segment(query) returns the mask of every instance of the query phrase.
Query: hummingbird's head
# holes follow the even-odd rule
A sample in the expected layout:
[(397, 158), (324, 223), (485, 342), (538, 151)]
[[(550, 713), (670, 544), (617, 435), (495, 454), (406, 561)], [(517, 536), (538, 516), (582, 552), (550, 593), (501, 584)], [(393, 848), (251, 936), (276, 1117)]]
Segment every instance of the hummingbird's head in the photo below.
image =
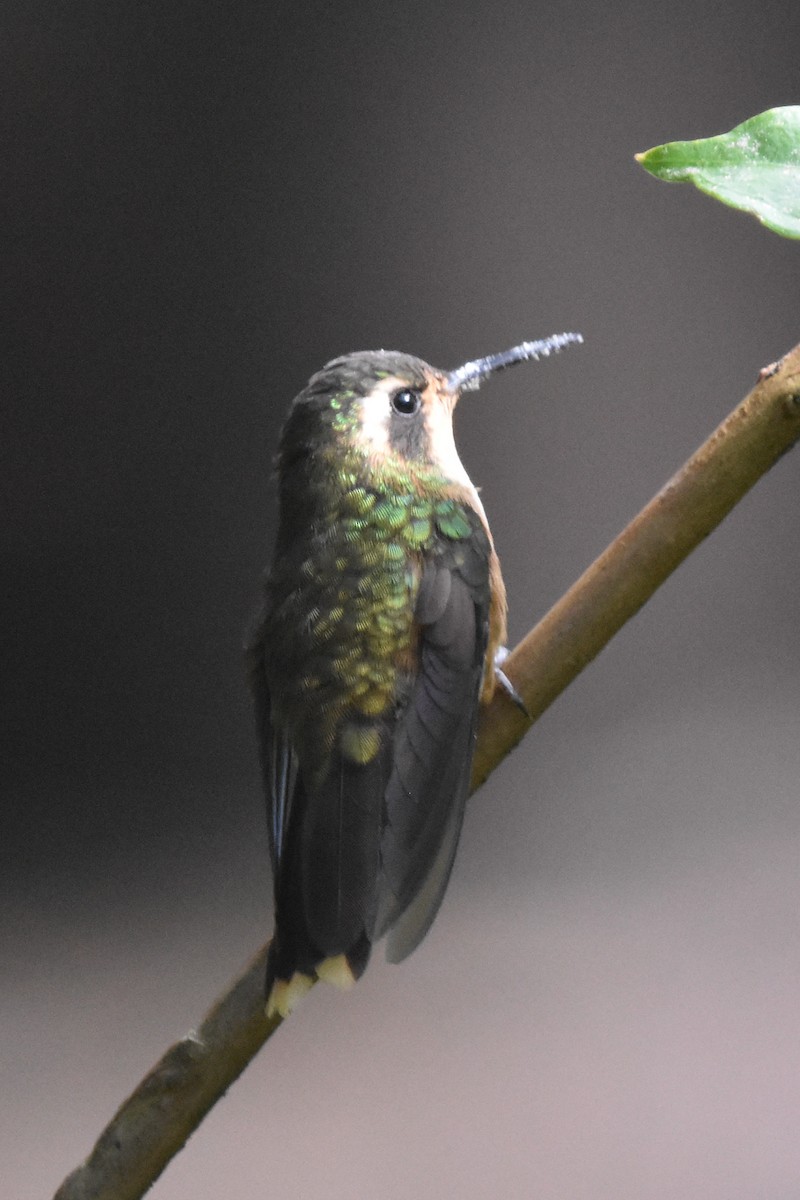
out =
[(460, 391), (450, 386), (447, 374), (418, 358), (398, 352), (377, 351), (357, 353), (334, 360), (322, 372), (323, 377), (331, 371), (337, 379), (337, 396), (349, 396), (348, 416), (338, 423), (347, 427), (354, 444), (375, 466), (387, 460), (400, 466), (433, 467), (447, 478), (461, 479), (465, 473), (456, 453), (453, 435), (453, 413)]
[(397, 351), (361, 351), (334, 359), (312, 378), (294, 402), (283, 433), (280, 458), (282, 470), (326, 446), (339, 445), (358, 452), (375, 467), (387, 462), (397, 467), (409, 466), (416, 471), (431, 471), (448, 481), (472, 487), (457, 452), (453, 434), (453, 412), (462, 390), (475, 390), (485, 378), (511, 364), (547, 355), (569, 343), (582, 340), (578, 334), (561, 334), (536, 342), (524, 343), (500, 354), (470, 362), (450, 372), (437, 369), (420, 359)]
[(364, 351), (336, 358), (315, 374), (294, 402), (281, 438), (281, 469), (310, 454), (318, 461), (329, 456), (318, 453), (325, 448), (355, 452), (374, 467), (389, 461), (400, 467), (410, 464), (419, 467), (436, 466), (447, 475), (464, 468), (457, 462), (452, 429), (452, 415), (459, 391), (449, 386), (447, 374), (408, 354), (386, 351)]

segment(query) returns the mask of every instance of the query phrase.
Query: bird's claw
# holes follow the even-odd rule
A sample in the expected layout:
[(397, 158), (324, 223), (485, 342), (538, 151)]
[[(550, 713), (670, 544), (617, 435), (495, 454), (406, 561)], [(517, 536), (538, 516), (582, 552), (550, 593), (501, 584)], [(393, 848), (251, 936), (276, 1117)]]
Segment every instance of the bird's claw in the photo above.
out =
[(530, 720), (530, 714), (523, 699), (502, 668), (510, 653), (507, 647), (501, 646), (495, 651), (494, 662), (494, 676), (509, 698), (522, 712)]

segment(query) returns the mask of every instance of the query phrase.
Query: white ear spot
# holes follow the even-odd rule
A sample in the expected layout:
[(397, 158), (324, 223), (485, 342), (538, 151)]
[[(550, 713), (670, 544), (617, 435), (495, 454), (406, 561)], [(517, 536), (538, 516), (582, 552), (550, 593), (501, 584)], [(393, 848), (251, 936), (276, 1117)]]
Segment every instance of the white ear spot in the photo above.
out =
[(393, 376), (376, 383), (371, 392), (360, 400), (361, 422), (361, 432), (363, 440), (372, 450), (387, 453), (389, 446), (389, 434), (391, 410), (389, 399), (390, 395), (402, 386), (402, 381)]

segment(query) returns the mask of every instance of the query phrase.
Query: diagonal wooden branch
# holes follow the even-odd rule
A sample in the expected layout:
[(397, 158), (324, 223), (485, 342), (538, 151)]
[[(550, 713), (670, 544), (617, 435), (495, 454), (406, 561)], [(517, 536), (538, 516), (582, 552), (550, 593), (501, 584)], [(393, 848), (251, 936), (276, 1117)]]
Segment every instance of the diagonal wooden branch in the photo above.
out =
[(503, 667), (524, 699), (529, 719), (503, 695), (484, 710), (473, 767), (472, 788), (480, 786), (531, 725), (663, 583), (697, 545), (701, 543), (766, 472), (800, 437), (800, 349), (798, 345), (778, 362), (761, 370), (756, 386), (513, 651)]
[[(800, 438), (800, 345), (778, 362), (762, 371), (755, 388), (512, 653), (504, 667), (523, 698), (529, 713), (527, 717), (501, 692), (482, 715), (473, 772), (475, 790), (513, 748), (533, 722), (773, 464)], [(114, 1116), (87, 1159), (61, 1185), (54, 1200), (135, 1200), (148, 1189), (207, 1113), (282, 1022), (265, 1018), (263, 990), (266, 952), (263, 948), (205, 1017), (200, 1027), (171, 1047)]]

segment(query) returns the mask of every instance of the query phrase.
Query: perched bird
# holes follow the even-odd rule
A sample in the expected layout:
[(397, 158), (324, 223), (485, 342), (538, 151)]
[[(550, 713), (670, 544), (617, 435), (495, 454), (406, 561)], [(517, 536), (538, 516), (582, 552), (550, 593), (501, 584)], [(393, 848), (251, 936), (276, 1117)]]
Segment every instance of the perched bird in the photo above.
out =
[(406, 353), (360, 352), (331, 360), (296, 397), (282, 432), (278, 460), (280, 515), (273, 563), (265, 581), (265, 599), (247, 650), (266, 788), (275, 897), (275, 927), (267, 967), (267, 1014), (285, 1016), (317, 977), (347, 987), (364, 972), (373, 942), (387, 935), (387, 958), (396, 963), (410, 954), (426, 934), (440, 906), (454, 860), (468, 792), (479, 703), (490, 700), (498, 678), (510, 688), (499, 667), (506, 628), (506, 591), (481, 500), (457, 454), (451, 421), (458, 396), (504, 366), (545, 355), (582, 338), (564, 333), (443, 372)]

